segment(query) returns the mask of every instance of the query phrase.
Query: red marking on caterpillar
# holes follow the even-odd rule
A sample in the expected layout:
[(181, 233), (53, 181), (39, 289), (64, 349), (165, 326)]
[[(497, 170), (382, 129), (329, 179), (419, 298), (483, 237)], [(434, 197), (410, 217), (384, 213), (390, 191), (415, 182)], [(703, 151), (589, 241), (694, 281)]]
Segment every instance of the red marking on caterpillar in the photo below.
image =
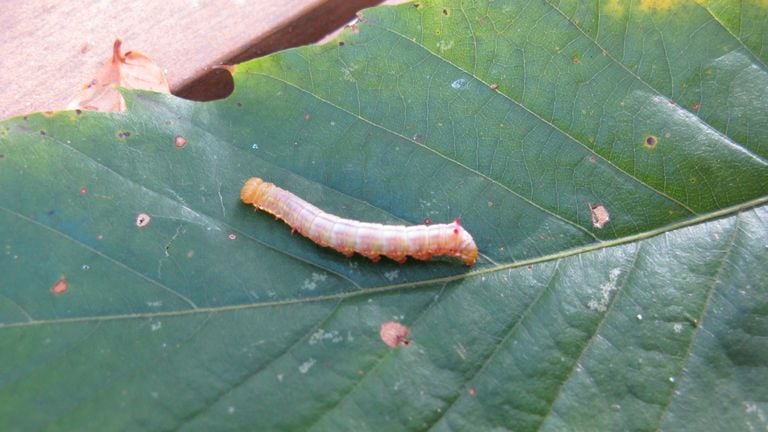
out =
[(459, 219), (449, 224), (442, 224), (407, 226), (399, 225), (385, 225), (345, 219), (327, 213), (289, 192), (259, 178), (253, 177), (246, 181), (241, 191), (241, 200), (271, 214), (284, 221), (293, 229), (321, 246), (330, 247), (349, 257), (356, 252), (376, 262), (382, 255), (401, 263), (405, 262), (408, 256), (421, 260), (428, 260), (432, 257), (443, 255), (458, 258), (471, 267), (477, 260), (478, 250), (473, 238), (459, 223)]

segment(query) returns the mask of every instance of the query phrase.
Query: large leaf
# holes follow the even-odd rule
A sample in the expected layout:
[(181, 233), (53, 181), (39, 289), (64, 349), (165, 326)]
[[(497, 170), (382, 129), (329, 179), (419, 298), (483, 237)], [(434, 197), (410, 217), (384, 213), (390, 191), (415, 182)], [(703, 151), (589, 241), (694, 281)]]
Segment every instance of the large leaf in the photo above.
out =
[[(359, 24), (330, 44), (287, 51), (236, 67), (236, 93), (222, 102), (194, 103), (159, 94), (127, 92), (129, 111), (119, 114), (64, 112), (13, 119), (0, 124), (0, 427), (4, 430), (305, 430), (472, 430), (765, 429), (768, 404), (768, 96), (766, 3), (756, 0), (738, 3), (646, 0), (639, 2), (445, 2), (370, 9)], [(481, 260), (471, 269), (449, 260), (372, 263), (358, 256), (350, 259), (291, 234), (287, 226), (238, 202), (241, 183), (253, 174), (273, 181), (333, 213), (363, 220), (400, 223), (443, 222), (458, 216), (480, 245)], [(380, 324), (393, 319), (409, 326), (412, 344), (391, 350), (378, 336)], [(611, 219), (592, 222), (592, 210), (604, 208)]]

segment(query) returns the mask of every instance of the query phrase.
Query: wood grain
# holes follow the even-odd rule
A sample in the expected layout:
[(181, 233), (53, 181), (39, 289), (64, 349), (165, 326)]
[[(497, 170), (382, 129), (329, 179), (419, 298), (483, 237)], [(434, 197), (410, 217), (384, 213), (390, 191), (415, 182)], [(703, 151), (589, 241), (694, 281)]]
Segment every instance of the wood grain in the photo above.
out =
[(205, 100), (224, 95), (231, 89), (231, 82), (225, 72), (209, 74), (213, 66), (238, 62), (284, 48), (310, 43), (348, 22), (359, 9), (377, 4), (381, 0), (284, 0), (280, 2), (264, 0), (171, 0), (160, 2), (146, 0), (121, 2), (107, 0), (78, 2), (34, 1), (20, 2), (0, 1), (0, 71), (0, 119), (35, 111), (62, 109), (110, 55), (113, 41), (118, 37), (124, 39), (124, 49), (143, 51), (166, 71), (173, 92), (184, 97)]

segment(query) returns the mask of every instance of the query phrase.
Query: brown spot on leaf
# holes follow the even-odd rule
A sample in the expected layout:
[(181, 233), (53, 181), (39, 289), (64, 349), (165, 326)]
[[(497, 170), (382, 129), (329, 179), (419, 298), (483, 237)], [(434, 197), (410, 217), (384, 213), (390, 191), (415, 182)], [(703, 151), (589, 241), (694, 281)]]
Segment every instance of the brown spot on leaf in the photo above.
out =
[(69, 285), (68, 287), (68, 282), (65, 277), (64, 278), (63, 276), (59, 279), (51, 286), (50, 291), (55, 295), (61, 295), (67, 292)]
[(692, 106), (693, 109), (695, 110), (699, 110), (701, 108), (701, 104), (699, 103), (694, 103)]
[(446, 8), (445, 7), (442, 11), (443, 15), (448, 16), (450, 16), (450, 10)]
[(104, 238), (103, 234), (98, 234), (96, 238), (100, 241), (104, 239)]
[(187, 144), (187, 139), (181, 135), (177, 135), (174, 140), (174, 144), (176, 148), (182, 148), (186, 146)]
[(128, 131), (118, 131), (116, 134), (117, 137), (121, 139), (123, 139), (128, 137), (132, 134)]
[(643, 145), (647, 148), (654, 148), (658, 143), (658, 139), (656, 136), (650, 135), (645, 138), (644, 143)]
[(490, 88), (493, 90), (497, 90), (498, 88), (498, 84), (494, 83), (490, 85)]
[(472, 387), (468, 389), (468, 393), (471, 397), (475, 397), (477, 393), (475, 388), (473, 387)]
[(40, 130), (39, 133), (41, 136), (45, 136), (46, 135), (46, 131), (44, 130)]
[(194, 255), (194, 250), (188, 250), (186, 254), (187, 258), (192, 258)]
[(136, 222), (136, 226), (141, 228), (145, 227), (150, 224), (151, 220), (151, 216), (145, 213), (141, 213), (137, 215)]
[(432, 220), (428, 217), (427, 216), (424, 220), (424, 224), (426, 225), (430, 225), (431, 221)]
[(339, 41), (338, 44), (339, 47), (343, 47), (345, 46), (345, 42), (343, 41)]
[(80, 188), (79, 192), (81, 196), (87, 196), (88, 194), (88, 189), (87, 187), (84, 187)]
[(231, 240), (235, 240), (237, 239), (237, 235), (233, 233), (232, 233), (228, 235), (228, 239)]
[(610, 214), (604, 206), (600, 204), (590, 204), (591, 218), (593, 226), (598, 229), (602, 229), (606, 223), (610, 221)]
[(391, 348), (394, 348), (398, 346), (407, 346), (411, 343), (408, 338), (409, 330), (405, 325), (392, 321), (388, 321), (381, 325), (379, 334), (382, 341)]
[(579, 56), (576, 54), (575, 53), (572, 57), (572, 63), (575, 65), (579, 65), (581, 64), (581, 60)]
[(310, 113), (306, 113), (304, 116), (304, 120), (308, 121), (311, 120), (311, 116), (312, 117)]

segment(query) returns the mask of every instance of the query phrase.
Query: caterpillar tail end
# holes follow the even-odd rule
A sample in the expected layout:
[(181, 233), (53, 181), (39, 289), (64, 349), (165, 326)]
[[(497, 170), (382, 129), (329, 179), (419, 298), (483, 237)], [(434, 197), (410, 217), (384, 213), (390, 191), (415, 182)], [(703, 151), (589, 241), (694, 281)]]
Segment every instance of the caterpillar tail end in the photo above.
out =
[(461, 258), (466, 265), (470, 266), (474, 265), (477, 259), (478, 253), (478, 249), (475, 247), (465, 252), (461, 257)]
[(459, 258), (468, 266), (474, 265), (478, 256), (478, 248), (472, 237), (464, 228), (459, 225), (458, 218), (454, 223), (454, 233), (459, 236), (459, 245), (458, 252), (455, 256)]

